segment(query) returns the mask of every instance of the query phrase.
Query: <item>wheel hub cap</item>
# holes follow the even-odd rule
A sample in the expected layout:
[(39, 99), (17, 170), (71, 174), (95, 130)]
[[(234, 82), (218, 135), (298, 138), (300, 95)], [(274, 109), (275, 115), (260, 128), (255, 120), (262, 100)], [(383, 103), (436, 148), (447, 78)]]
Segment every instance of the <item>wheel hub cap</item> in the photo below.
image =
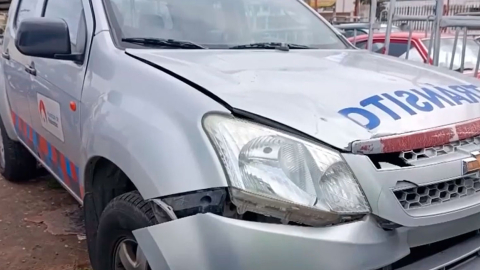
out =
[(150, 269), (148, 265), (147, 260), (137, 243), (133, 240), (129, 239), (125, 239), (118, 244), (115, 255), (115, 270), (148, 270)]

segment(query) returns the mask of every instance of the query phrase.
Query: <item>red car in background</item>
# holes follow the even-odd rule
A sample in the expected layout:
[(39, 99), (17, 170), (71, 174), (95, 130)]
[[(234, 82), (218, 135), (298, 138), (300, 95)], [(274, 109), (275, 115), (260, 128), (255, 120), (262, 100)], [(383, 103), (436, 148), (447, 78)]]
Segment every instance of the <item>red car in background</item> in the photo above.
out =
[[(409, 32), (392, 32), (390, 38), (390, 44), (388, 52), (389, 55), (405, 59), (407, 50), (409, 50), (408, 60), (432, 64), (432, 59), (428, 55), (428, 48), (431, 40), (429, 35), (425, 36), (425, 32), (412, 32), (410, 48), (407, 48)], [(477, 61), (480, 44), (472, 38), (467, 38), (465, 55), (464, 70), (464, 74), (472, 74)], [(453, 35), (442, 35), (441, 42), (439, 60), (439, 66), (449, 68), (452, 54), (455, 36)], [(379, 53), (385, 53), (385, 48), (384, 46), (386, 35), (385, 33), (373, 34), (373, 51)], [(459, 71), (461, 63), (462, 47), (462, 37), (460, 36), (457, 42), (453, 67), (453, 70)], [(347, 38), (349, 41), (357, 47), (363, 49), (367, 49), (368, 35), (359, 35), (361, 36)]]

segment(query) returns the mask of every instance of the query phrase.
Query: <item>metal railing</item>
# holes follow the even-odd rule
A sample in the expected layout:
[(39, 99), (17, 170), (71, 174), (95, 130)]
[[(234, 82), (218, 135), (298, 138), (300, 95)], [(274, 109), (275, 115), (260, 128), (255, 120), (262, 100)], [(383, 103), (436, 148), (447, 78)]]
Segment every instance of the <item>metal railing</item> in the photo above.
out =
[[(460, 61), (460, 67), (454, 70), (461, 72), (465, 72), (465, 61), (467, 50), (467, 44), (474, 34), (468, 33), (469, 29), (480, 29), (480, 12), (464, 12), (453, 15), (444, 15), (444, 0), (437, 0), (432, 15), (424, 16), (399, 15), (395, 14), (397, 0), (391, 0), (388, 4), (388, 9), (382, 11), (379, 18), (387, 17), (387, 27), (384, 40), (383, 54), (389, 54), (392, 32), (392, 27), (400, 22), (407, 23), (407, 27), (408, 35), (405, 57), (408, 61), (412, 43), (413, 28), (410, 24), (413, 22), (425, 22), (425, 29), (424, 33), (425, 39), (429, 39), (425, 63), (439, 66), (442, 49), (447, 59), (448, 65), (442, 64), (453, 71), (455, 60)], [(377, 0), (371, 0), (370, 11), (370, 16), (368, 24), (369, 28), (366, 48), (372, 52), (375, 28), (379, 23), (375, 16), (377, 7)], [(449, 60), (445, 50), (445, 46), (442, 47), (442, 36), (448, 35), (445, 32), (450, 29), (454, 30), (452, 51)], [(477, 78), (480, 64), (480, 41), (475, 48), (476, 54), (475, 64), (473, 70), (473, 76)], [(353, 39), (354, 46), (357, 41), (357, 34), (355, 31)], [(472, 48), (470, 45), (469, 50), (469, 55), (472, 56)], [(461, 41), (461, 51), (459, 45)], [(467, 68), (472, 70), (472, 67)]]

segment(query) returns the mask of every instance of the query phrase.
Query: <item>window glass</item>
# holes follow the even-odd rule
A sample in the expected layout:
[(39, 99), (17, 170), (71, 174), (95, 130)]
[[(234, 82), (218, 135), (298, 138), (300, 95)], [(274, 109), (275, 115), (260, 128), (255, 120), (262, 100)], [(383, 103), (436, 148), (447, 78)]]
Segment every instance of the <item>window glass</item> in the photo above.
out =
[[(84, 35), (86, 35), (85, 17), (83, 10), (83, 5), (81, 0), (71, 0), (67, 1), (63, 0), (48, 0), (45, 10), (44, 17), (59, 18), (65, 20), (69, 28), (70, 38), (72, 45), (72, 52), (81, 53), (84, 46)], [(79, 38), (82, 44), (78, 44)]]
[[(407, 48), (407, 43), (391, 42), (390, 44), (389, 53), (387, 53), (391, 56), (397, 57), (401, 57), (405, 58), (405, 56)], [(385, 45), (384, 42), (376, 42), (374, 41), (372, 45), (372, 51), (378, 53), (383, 53)], [(416, 48), (411, 47), (413, 50), (410, 51), (409, 56), (409, 60), (411, 57), (415, 57), (418, 55), (421, 59), (421, 55), (418, 52)], [(356, 44), (356, 47), (362, 49), (366, 49), (367, 45), (367, 41), (363, 41)], [(418, 54), (416, 55), (413, 54)]]
[[(347, 38), (354, 37), (355, 35), (355, 31), (352, 29), (347, 29), (349, 30), (345, 30), (345, 35)], [(358, 30), (357, 28), (356, 35), (358, 36), (362, 35), (366, 35), (367, 33), (361, 30)]]
[(407, 43), (391, 42), (393, 43), (390, 43), (388, 55), (396, 57), (398, 57), (406, 53), (407, 49)]
[(385, 46), (383, 42), (374, 42), (372, 46), (372, 51), (378, 53), (382, 53), (383, 51), (384, 46)]
[[(384, 43), (382, 42), (376, 42), (374, 41), (372, 45), (372, 51), (374, 52), (381, 53), (384, 46)], [(367, 47), (368, 41), (361, 41), (356, 43), (356, 47), (360, 49), (367, 49)], [(352, 42), (353, 44), (353, 41)]]
[(284, 42), (310, 46), (317, 48), (324, 48), (341, 49), (347, 47), (335, 33), (321, 20), (313, 13), (299, 2), (290, 0), (147, 0), (104, 0), (109, 2), (109, 18), (119, 24), (119, 29), (115, 28), (114, 31), (120, 31), (119, 37), (147, 37), (184, 40), (202, 44), (208, 47), (216, 47), (220, 48), (250, 43), (263, 42)]
[[(361, 41), (363, 42), (358, 42), (354, 45), (358, 48), (361, 49), (366, 49), (367, 45), (367, 41)], [(353, 40), (352, 43), (353, 45)]]
[(19, 5), (15, 22), (15, 25), (18, 25), (23, 19), (33, 17), (35, 16), (35, 12), (37, 7), (40, 3), (40, 1), (38, 0), (21, 0), (20, 4)]
[[(409, 50), (408, 60), (417, 61), (415, 62), (420, 62), (424, 63), (425, 61), (421, 54), (419, 52), (417, 48), (415, 47), (411, 47), (410, 52)], [(406, 52), (399, 57), (400, 58), (405, 59), (406, 57)]]
[[(391, 41), (389, 48), (389, 50), (388, 55), (396, 57), (398, 57), (406, 53), (407, 47), (407, 43), (402, 43)], [(372, 51), (375, 52), (380, 53), (384, 53), (384, 49), (385, 45), (384, 42), (374, 42)]]

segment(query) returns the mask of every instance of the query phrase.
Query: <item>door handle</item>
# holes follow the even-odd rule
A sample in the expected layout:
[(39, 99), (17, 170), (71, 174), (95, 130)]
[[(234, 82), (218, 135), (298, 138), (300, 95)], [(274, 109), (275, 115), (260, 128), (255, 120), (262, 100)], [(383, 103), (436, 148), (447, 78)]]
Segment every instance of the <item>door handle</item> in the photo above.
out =
[(25, 71), (30, 74), (34, 76), (38, 75), (37, 74), (37, 72), (35, 68), (31, 65), (27, 66), (25, 66)]
[(10, 60), (10, 56), (7, 50), (6, 52), (2, 52), (2, 57), (7, 60)]

